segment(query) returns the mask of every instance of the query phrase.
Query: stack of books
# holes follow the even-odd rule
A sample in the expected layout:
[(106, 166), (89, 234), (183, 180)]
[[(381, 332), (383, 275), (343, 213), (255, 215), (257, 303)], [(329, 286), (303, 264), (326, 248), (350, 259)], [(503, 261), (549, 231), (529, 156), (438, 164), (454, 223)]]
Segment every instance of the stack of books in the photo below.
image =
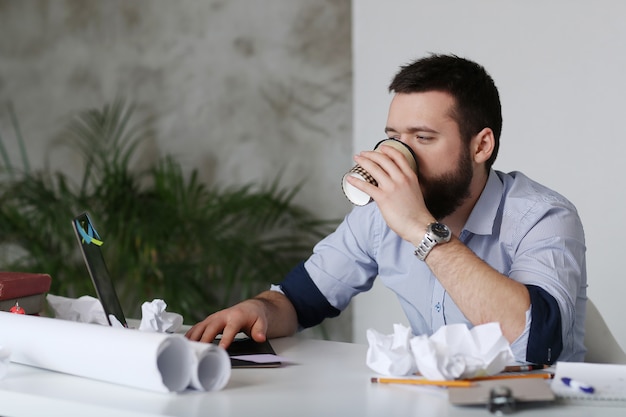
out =
[(50, 275), (42, 273), (16, 272), (8, 271), (0, 271), (0, 311), (9, 311), (17, 305), (24, 310), (25, 314), (38, 315), (45, 309), (46, 293), (50, 290), (51, 280)]

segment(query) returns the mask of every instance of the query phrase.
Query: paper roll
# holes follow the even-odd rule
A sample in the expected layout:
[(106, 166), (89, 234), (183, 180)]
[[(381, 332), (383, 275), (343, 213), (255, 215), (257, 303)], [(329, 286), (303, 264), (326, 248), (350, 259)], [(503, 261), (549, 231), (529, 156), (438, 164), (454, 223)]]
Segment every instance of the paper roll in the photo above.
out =
[(8, 371), (8, 367), (10, 360), (10, 353), (9, 349), (5, 347), (0, 345), (0, 380), (2, 380), (6, 375)]
[(190, 386), (195, 389), (205, 391), (215, 391), (220, 390), (226, 385), (230, 378), (231, 372), (231, 367), (230, 358), (225, 349), (211, 343), (190, 342), (189, 342), (193, 349), (195, 354), (193, 358), (195, 363), (192, 367), (191, 381)]
[(0, 312), (0, 344), (11, 351), (11, 362), (37, 367), (78, 376), (159, 392), (181, 392), (189, 386), (196, 361), (189, 341), (179, 334), (150, 333), (134, 330), (41, 317)]

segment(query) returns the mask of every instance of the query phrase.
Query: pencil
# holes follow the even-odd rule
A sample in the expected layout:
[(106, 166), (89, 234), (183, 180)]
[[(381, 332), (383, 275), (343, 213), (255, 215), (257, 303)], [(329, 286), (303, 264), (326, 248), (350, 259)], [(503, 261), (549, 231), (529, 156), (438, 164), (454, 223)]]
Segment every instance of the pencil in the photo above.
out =
[(445, 387), (470, 387), (474, 385), (473, 381), (465, 380), (430, 380), (426, 379), (404, 378), (382, 378), (372, 377), (371, 380), (372, 383), (381, 383), (402, 384), (423, 385), (427, 385)]
[(552, 379), (554, 374), (548, 373), (533, 373), (531, 374), (503, 374), (487, 376), (477, 377), (466, 379), (469, 381), (480, 381), (491, 380), (512, 379), (524, 379), (529, 378), (548, 379)]
[(531, 364), (527, 365), (522, 365), (506, 366), (503, 372), (525, 372), (535, 370), (541, 370), (551, 367), (548, 365), (538, 365)]

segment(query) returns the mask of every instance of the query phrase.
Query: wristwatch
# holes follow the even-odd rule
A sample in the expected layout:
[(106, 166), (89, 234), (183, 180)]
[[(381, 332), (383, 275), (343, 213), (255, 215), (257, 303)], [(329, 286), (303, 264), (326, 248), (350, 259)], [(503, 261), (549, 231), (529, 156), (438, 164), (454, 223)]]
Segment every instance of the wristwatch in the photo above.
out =
[(415, 250), (415, 256), (423, 262), (433, 247), (440, 243), (445, 243), (449, 241), (451, 237), (451, 230), (445, 225), (438, 222), (428, 224), (426, 233), (420, 244)]

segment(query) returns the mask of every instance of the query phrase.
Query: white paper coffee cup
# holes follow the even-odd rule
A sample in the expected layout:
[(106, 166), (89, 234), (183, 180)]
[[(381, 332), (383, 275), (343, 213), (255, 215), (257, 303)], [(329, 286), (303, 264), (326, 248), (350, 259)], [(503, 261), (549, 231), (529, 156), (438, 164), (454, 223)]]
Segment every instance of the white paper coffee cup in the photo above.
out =
[[(378, 185), (376, 181), (367, 171), (357, 164), (342, 177), (342, 189), (345, 195), (352, 204), (359, 206), (363, 206), (372, 201), (371, 197), (367, 194), (348, 183), (347, 179), (349, 176), (356, 177), (373, 185), (376, 186)], [(417, 162), (414, 154), (410, 147), (397, 139), (386, 139), (379, 142), (374, 148), (374, 150), (378, 149), (380, 145), (384, 145), (391, 146), (400, 151), (407, 160), (414, 171), (417, 172)]]

